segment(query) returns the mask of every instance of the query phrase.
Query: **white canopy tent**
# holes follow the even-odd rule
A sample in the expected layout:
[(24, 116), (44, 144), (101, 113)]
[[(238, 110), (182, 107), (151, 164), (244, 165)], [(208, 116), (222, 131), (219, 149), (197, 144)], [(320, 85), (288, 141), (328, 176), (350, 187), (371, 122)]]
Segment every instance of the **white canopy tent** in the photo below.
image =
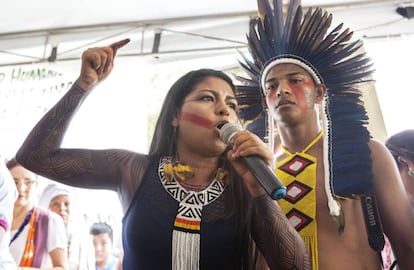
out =
[[(118, 52), (118, 61), (132, 62), (132, 79), (140, 72), (151, 70), (155, 73), (140, 76), (140, 82), (130, 82), (137, 86), (149, 78), (156, 76), (171, 76), (182, 62), (190, 70), (189, 62), (201, 65), (224, 69), (237, 67), (238, 50), (246, 51), (246, 41), (245, 37), (251, 19), (256, 17), (257, 4), (255, 0), (198, 1), (184, 0), (171, 1), (163, 0), (148, 1), (138, 0), (92, 0), (86, 1), (76, 0), (66, 3), (51, 0), (33, 1), (23, 0), (9, 1), (1, 0), (3, 7), (0, 11), (0, 61), (0, 86), (3, 90), (2, 99), (13, 94), (3, 94), (8, 90), (13, 89), (10, 84), (20, 80), (19, 84), (24, 84), (25, 78), (48, 71), (68, 74), (69, 68), (76, 77), (82, 51), (89, 47), (106, 45), (114, 41), (128, 37), (132, 41)], [(353, 30), (355, 37), (364, 39), (370, 54), (378, 64), (376, 69), (384, 74), (377, 78), (377, 89), (387, 84), (384, 79), (399, 76), (406, 65), (413, 61), (412, 45), (414, 33), (414, 19), (410, 19), (413, 15), (414, 1), (376, 0), (301, 0), (305, 9), (320, 6), (334, 13), (334, 25), (342, 22)], [(367, 98), (374, 104), (369, 104), (372, 111), (372, 120), (378, 127), (373, 129), (381, 140), (388, 135), (382, 119), (383, 108), (379, 108), (376, 99), (375, 91), (371, 91), (374, 95)], [(161, 72), (161, 64), (178, 66)], [(154, 93), (162, 98), (164, 91)], [(395, 117), (387, 116), (390, 121)], [(378, 90), (378, 96), (384, 95)], [(384, 108), (391, 106), (380, 104)], [(394, 61), (392, 68), (389, 61)], [(3, 104), (11, 102), (4, 100)], [(399, 128), (392, 128), (393, 132)]]
[[(195, 68), (206, 67), (229, 69), (237, 67), (238, 50), (246, 51), (246, 35), (251, 18), (256, 17), (256, 0), (213, 0), (205, 1), (183, 0), (156, 0), (152, 1), (136, 0), (74, 0), (67, 2), (52, 0), (16, 0), (12, 1), (0, 0), (1, 5), (0, 14), (0, 151), (7, 156), (12, 156), (32, 126), (57, 100), (73, 82), (79, 72), (81, 52), (89, 47), (107, 45), (114, 41), (129, 37), (131, 42), (119, 51), (113, 74), (92, 93), (76, 116), (64, 142), (65, 146), (101, 148), (125, 148), (143, 152), (147, 150), (149, 122), (153, 120), (169, 87), (181, 74)], [(410, 82), (413, 75), (414, 19), (409, 19), (396, 12), (397, 8), (412, 12), (414, 1), (373, 0), (301, 0), (305, 8), (320, 6), (334, 13), (334, 25), (342, 22), (353, 30), (356, 38), (364, 39), (366, 48), (376, 65), (376, 87), (367, 91), (366, 101), (371, 119), (373, 135), (381, 140), (389, 135), (406, 128), (414, 128), (411, 118), (413, 111), (411, 102), (414, 98), (414, 86)], [(91, 205), (91, 209), (111, 209), (106, 200)], [(120, 218), (117, 205), (112, 212)]]
[[(186, 57), (195, 58), (199, 53), (206, 54), (228, 53), (236, 48), (245, 48), (245, 37), (250, 19), (256, 17), (256, 0), (215, 0), (203, 1), (177, 0), (173, 2), (166, 0), (145, 1), (141, 0), (121, 0), (117, 1), (105, 0), (75, 0), (65, 3), (59, 1), (47, 0), (36, 1), (20, 0), (10, 1), (2, 0), (0, 15), (0, 66), (27, 63), (37, 63), (49, 60), (53, 62), (78, 59), (81, 52), (87, 47), (101, 45), (125, 37), (131, 38), (131, 44), (120, 52), (121, 57), (155, 55), (165, 61), (172, 61)], [(302, 0), (302, 5), (306, 8), (321, 6), (334, 13), (334, 21), (343, 22), (355, 32), (355, 36), (367, 39), (401, 38), (414, 33), (414, 20), (410, 20), (395, 12), (397, 8), (414, 7), (414, 1), (373, 0)]]

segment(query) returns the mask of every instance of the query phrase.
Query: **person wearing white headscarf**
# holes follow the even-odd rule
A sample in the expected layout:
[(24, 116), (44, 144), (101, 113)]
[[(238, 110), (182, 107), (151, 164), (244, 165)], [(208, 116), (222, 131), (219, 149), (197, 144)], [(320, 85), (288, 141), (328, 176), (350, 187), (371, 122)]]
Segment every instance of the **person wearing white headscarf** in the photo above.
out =
[(51, 183), (45, 187), (39, 199), (39, 206), (45, 209), (48, 209), (58, 214), (63, 218), (66, 228), (68, 227), (69, 219), (71, 208), (71, 192), (69, 188), (63, 185), (56, 183)]
[(80, 222), (74, 222), (71, 217), (72, 217), (71, 213), (74, 197), (74, 190), (69, 187), (55, 182), (53, 182), (45, 187), (39, 199), (39, 206), (45, 209), (48, 209), (56, 213), (62, 217), (64, 221), (67, 233), (68, 245), (67, 244), (68, 257), (71, 270), (87, 270), (94, 269), (92, 246), (87, 243), (91, 241), (82, 241), (89, 239), (86, 233), (87, 229), (83, 229)]

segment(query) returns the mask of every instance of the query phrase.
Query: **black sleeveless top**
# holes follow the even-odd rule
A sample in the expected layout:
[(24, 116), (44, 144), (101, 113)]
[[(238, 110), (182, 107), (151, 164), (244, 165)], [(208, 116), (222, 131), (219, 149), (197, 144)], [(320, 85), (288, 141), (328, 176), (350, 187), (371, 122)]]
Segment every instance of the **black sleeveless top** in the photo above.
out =
[[(123, 230), (122, 234), (124, 254), (123, 265), (123, 270), (142, 269), (170, 270), (172, 263), (172, 240), (173, 224), (178, 210), (178, 202), (166, 192), (158, 175), (159, 159), (150, 163), (139, 188), (123, 220)], [(203, 208), (200, 235), (200, 270), (241, 269), (241, 258), (237, 241), (237, 232), (234, 219), (230, 214), (229, 193), (227, 188), (220, 197), (210, 204)]]

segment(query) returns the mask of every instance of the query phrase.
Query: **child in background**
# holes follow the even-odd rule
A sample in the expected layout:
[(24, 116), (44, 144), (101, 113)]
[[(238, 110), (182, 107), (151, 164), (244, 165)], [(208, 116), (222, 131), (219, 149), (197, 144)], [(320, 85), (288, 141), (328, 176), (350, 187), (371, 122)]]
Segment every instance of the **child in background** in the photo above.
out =
[(121, 262), (118, 258), (111, 254), (113, 246), (113, 231), (111, 226), (106, 223), (99, 222), (93, 224), (90, 229), (90, 233), (93, 237), (93, 245), (95, 250), (96, 270), (117, 270)]

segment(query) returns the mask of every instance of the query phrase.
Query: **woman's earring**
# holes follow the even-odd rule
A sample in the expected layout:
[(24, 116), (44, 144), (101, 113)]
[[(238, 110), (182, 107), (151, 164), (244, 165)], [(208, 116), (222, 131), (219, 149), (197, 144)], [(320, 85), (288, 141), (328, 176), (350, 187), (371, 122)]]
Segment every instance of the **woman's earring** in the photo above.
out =
[[(170, 160), (164, 166), (164, 174), (167, 180), (170, 181), (173, 179), (182, 181), (186, 179), (187, 178), (194, 176), (194, 174), (190, 166), (189, 166), (183, 162), (179, 161), (179, 154), (176, 148), (176, 145), (177, 127), (174, 126), (173, 129), (173, 138), (172, 138), (170, 147), (169, 152)], [(175, 155), (177, 159), (177, 161), (173, 161)]]
[(407, 174), (409, 175), (407, 176), (414, 178), (414, 170), (413, 170), (411, 166), (410, 168), (409, 162), (400, 156), (399, 155), (397, 159), (398, 161), (399, 162), (407, 166), (408, 170)]
[(410, 167), (408, 167), (408, 176), (414, 178), (414, 172), (412, 168)]

